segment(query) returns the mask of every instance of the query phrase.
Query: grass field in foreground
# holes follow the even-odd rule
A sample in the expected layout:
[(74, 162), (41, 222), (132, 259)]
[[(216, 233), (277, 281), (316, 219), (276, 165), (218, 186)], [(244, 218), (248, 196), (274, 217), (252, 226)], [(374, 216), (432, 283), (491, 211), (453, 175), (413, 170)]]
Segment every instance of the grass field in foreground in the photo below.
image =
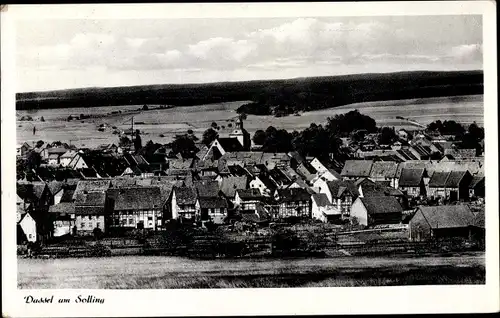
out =
[(33, 259), (18, 259), (18, 288), (24, 289), (67, 288), (115, 289), (236, 288), (283, 287), (324, 287), (347, 286), (377, 286), (451, 284), (485, 284), (485, 269), (484, 252), (460, 253), (446, 256), (434, 255), (402, 255), (396, 256), (315, 258), (267, 259), (235, 259), (197, 260), (180, 257), (158, 256), (122, 256), (97, 258)]
[(465, 267), (441, 266), (432, 268), (411, 268), (361, 269), (350, 270), (342, 269), (331, 271), (315, 271), (301, 274), (293, 273), (289, 274), (285, 273), (274, 275), (229, 275), (213, 277), (186, 277), (169, 275), (161, 277), (138, 277), (131, 279), (127, 277), (118, 278), (105, 282), (103, 287), (113, 289), (174, 289), (197, 288), (276, 288), (299, 287), (345, 287), (368, 286), (432, 285), (455, 284), (485, 284), (485, 268), (481, 266)]

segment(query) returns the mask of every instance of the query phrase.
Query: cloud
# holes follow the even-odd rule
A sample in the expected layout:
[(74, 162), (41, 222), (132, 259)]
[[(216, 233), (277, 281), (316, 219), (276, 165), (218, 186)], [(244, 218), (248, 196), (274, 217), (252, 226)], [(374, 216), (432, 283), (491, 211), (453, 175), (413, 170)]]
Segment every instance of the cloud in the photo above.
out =
[(465, 44), (463, 45), (455, 46), (450, 49), (450, 55), (451, 57), (463, 62), (478, 61), (482, 61), (483, 49), (482, 44)]
[[(452, 20), (448, 24), (434, 18), (359, 17), (355, 18), (303, 18), (274, 20), (270, 22), (255, 24), (250, 28), (237, 27), (239, 32), (227, 30), (227, 25), (237, 25), (239, 21), (224, 24), (226, 29), (211, 28), (213, 23), (191, 21), (180, 26), (177, 21), (168, 28), (157, 21), (141, 29), (139, 25), (130, 26), (128, 22), (117, 21), (105, 28), (86, 22), (85, 27), (76, 27), (58, 42), (53, 40), (41, 45), (39, 40), (30, 43), (24, 39), (18, 50), (18, 65), (27, 70), (63, 70), (88, 71), (92, 77), (96, 69), (112, 72), (138, 72), (163, 71), (178, 74), (183, 72), (211, 74), (210, 78), (216, 76), (217, 72), (237, 72), (249, 78), (253, 73), (257, 79), (261, 75), (278, 77), (282, 74), (294, 74), (325, 73), (321, 69), (328, 68), (329, 72), (346, 73), (351, 69), (361, 70), (401, 69), (447, 65), (451, 68), (470, 67), (482, 67), (482, 52), (481, 37), (476, 35), (481, 29), (475, 26), (477, 21)], [(46, 32), (45, 38), (53, 37), (54, 32)], [(266, 25), (257, 30), (256, 25)]]

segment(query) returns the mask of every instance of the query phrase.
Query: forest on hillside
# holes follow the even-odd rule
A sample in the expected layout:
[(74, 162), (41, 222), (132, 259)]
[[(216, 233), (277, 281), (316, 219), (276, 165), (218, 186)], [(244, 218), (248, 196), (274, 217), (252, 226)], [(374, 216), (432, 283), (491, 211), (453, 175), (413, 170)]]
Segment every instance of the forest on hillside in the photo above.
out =
[(298, 112), (339, 106), (359, 102), (431, 97), (483, 94), (483, 71), (432, 72), (420, 71), (376, 74), (363, 74), (278, 80), (266, 80), (239, 82), (227, 82), (200, 84), (158, 85), (100, 88), (86, 88), (54, 91), (21, 93), (16, 94), (16, 110), (23, 110), (128, 105), (161, 104), (179, 106), (186, 106), (247, 100), (251, 102), (240, 107), (238, 111), (250, 114), (267, 114), (284, 115)]

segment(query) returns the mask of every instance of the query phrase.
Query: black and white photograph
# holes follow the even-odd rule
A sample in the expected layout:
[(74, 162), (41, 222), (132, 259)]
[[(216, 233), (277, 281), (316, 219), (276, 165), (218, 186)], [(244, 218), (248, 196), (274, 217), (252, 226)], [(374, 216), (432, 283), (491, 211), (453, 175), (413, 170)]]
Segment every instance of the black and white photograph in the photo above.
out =
[[(12, 105), (2, 103), (2, 124), (6, 107), (12, 115), (10, 132), (2, 130), (2, 145), (7, 138), (17, 149), (2, 152), (2, 184), (9, 184), (10, 209), (2, 209), (2, 230), (9, 228), (13, 257), (12, 273), (20, 302), (26, 307), (62, 301), (47, 290), (97, 290), (68, 295), (72, 304), (96, 308), (108, 301), (98, 290), (169, 290), (266, 289), (276, 291), (334, 290), (338, 287), (371, 290), (363, 287), (462, 286), (485, 287), (490, 269), (486, 256), (491, 235), (498, 237), (498, 162), (487, 156), (496, 155), (496, 93), (489, 95), (487, 73), (497, 69), (486, 65), (486, 48), (497, 47), (485, 39), (485, 11), (496, 8), (478, 0), (478, 13), (392, 14), (357, 14), (324, 2), (325, 12), (291, 10), (291, 14), (257, 14), (239, 15), (231, 3), (220, 17), (204, 15), (204, 4), (194, 8), (198, 16), (183, 16), (173, 9), (189, 5), (152, 5), (143, 12), (160, 11), (171, 14), (143, 16), (119, 16), (121, 6), (79, 14), (77, 5), (65, 7), (73, 16), (47, 15), (35, 16), (36, 6), (10, 6), (2, 14), (20, 9), (10, 20)], [(268, 3), (269, 10), (285, 10), (288, 6)], [(4, 165), (5, 157), (11, 156), (9, 168)], [(6, 77), (2, 73), (2, 95)], [(22, 16), (23, 7), (32, 12)]]

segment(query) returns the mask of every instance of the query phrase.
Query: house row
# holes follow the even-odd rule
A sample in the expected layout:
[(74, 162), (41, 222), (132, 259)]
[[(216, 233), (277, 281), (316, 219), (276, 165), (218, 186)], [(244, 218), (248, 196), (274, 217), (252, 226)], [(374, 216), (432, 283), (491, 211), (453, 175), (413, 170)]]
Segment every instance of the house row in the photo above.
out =
[(405, 192), (405, 194), (411, 197), (441, 197), (451, 201), (466, 200), (475, 197), (484, 197), (484, 167), (481, 161), (441, 161), (437, 162), (427, 161), (410, 161), (398, 163), (389, 161), (347, 160), (341, 174), (344, 179), (351, 180), (366, 178), (376, 182), (386, 182), (391, 186)]

